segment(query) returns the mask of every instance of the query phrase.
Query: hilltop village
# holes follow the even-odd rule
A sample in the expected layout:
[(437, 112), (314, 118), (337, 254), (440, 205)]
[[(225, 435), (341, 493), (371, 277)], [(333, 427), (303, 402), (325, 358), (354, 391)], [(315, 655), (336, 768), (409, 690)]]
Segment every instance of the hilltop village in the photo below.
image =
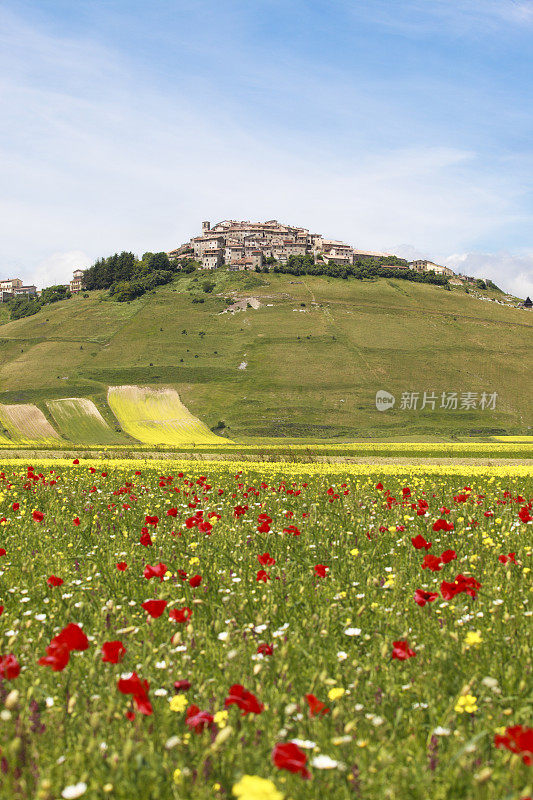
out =
[(410, 269), (420, 272), (433, 272), (440, 275), (453, 276), (453, 271), (447, 267), (424, 261), (402, 262), (390, 253), (367, 251), (354, 247), (341, 241), (324, 238), (322, 234), (312, 233), (307, 229), (283, 224), (275, 220), (260, 222), (225, 220), (211, 227), (209, 220), (202, 223), (202, 234), (191, 239), (177, 248), (168, 252), (169, 259), (182, 259), (194, 257), (204, 269), (214, 269), (225, 265), (230, 270), (260, 269), (265, 263), (285, 263), (293, 256), (312, 256), (315, 261), (345, 266), (368, 260), (377, 263), (383, 263), (402, 269)]
[(516, 299), (502, 294), (501, 300), (478, 294), (488, 289), (500, 291), (491, 281), (455, 273), (447, 266), (423, 259), (408, 261), (390, 253), (364, 250), (341, 241), (327, 238), (306, 228), (285, 224), (275, 220), (260, 222), (224, 220), (212, 226), (209, 221), (202, 222), (201, 233), (171, 250), (145, 254), (140, 258), (127, 251), (99, 259), (88, 269), (75, 269), (69, 285), (58, 284), (39, 291), (34, 285), (25, 286), (20, 278), (0, 279), (0, 303), (8, 302), (12, 319), (37, 313), (41, 306), (81, 292), (106, 289), (114, 300), (127, 302), (172, 280), (174, 272), (185, 271), (226, 269), (230, 271), (283, 272), (298, 275), (304, 274), (343, 278), (354, 277), (361, 279), (390, 278), (395, 277), (417, 282), (431, 283), (447, 289), (452, 285), (462, 286), (479, 298), (505, 304), (530, 308), (531, 300), (518, 304)]

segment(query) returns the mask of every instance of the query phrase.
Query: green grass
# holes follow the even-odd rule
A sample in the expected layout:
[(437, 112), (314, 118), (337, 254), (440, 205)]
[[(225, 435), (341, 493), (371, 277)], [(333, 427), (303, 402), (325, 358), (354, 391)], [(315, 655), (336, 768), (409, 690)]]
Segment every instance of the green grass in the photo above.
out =
[(125, 438), (107, 424), (92, 402), (83, 398), (66, 398), (57, 400), (51, 400), (47, 402), (47, 406), (57, 428), (64, 436), (70, 442), (82, 445), (109, 445), (125, 443)]
[[(181, 276), (169, 285), (128, 304), (109, 303), (98, 291), (46, 307), (33, 317), (0, 325), (0, 400), (4, 402), (36, 402), (42, 409), (47, 399), (77, 396), (92, 399), (111, 426), (115, 424), (105, 402), (107, 386), (126, 384), (165, 386), (177, 389), (186, 407), (210, 428), (224, 420), (227, 434), (232, 440), (277, 437), (313, 440), (345, 439), (455, 438), (527, 433), (533, 426), (533, 415), (526, 382), (532, 366), (530, 342), (533, 318), (528, 312), (478, 300), (459, 289), (447, 292), (438, 287), (397, 280), (362, 281), (280, 275), (230, 274), (222, 270), (208, 276), (218, 284), (211, 295), (201, 292), (202, 276)], [(400, 411), (398, 407), (402, 391), (498, 392), (497, 411)], [(233, 316), (221, 313), (227, 297), (257, 296), (264, 305), (257, 311), (249, 309)], [(381, 414), (374, 406), (376, 390), (384, 388), (398, 397), (395, 409)], [(204, 304), (191, 304), (192, 295), (202, 295)], [(242, 361), (248, 362), (245, 370), (237, 369)]]
[[(495, 736), (511, 725), (531, 726), (531, 525), (518, 517), (524, 502), (513, 498), (533, 496), (533, 480), (529, 469), (369, 467), (273, 464), (196, 464), (192, 462), (82, 461), (78, 466), (62, 459), (31, 459), (36, 478), (28, 492), (28, 462), (2, 461), (2, 532), (1, 657), (11, 653), (21, 666), (20, 674), (2, 682), (2, 703), (0, 796), (14, 800), (56, 800), (72, 785), (85, 784), (84, 798), (126, 800), (142, 796), (162, 800), (228, 800), (244, 774), (269, 780), (285, 800), (317, 798), (384, 800), (521, 800), (530, 794), (531, 770), (519, 757), (495, 746)], [(56, 671), (39, 663), (54, 637), (70, 623), (81, 625), (89, 641)], [(298, 739), (310, 772), (309, 781), (272, 763), (274, 746)], [(118, 688), (120, 677), (133, 671), (145, 682), (152, 713), (143, 714)], [(224, 706), (233, 684), (242, 684), (265, 707), (244, 717), (237, 705)], [(420, 534), (430, 543), (429, 555), (454, 549), (456, 557), (435, 572), (421, 568), (426, 551), (415, 549), (411, 540)], [(465, 593), (444, 600), (442, 581), (453, 583), (459, 572), (480, 582), (473, 598)], [(187, 726), (186, 713), (193, 705), (212, 715), (209, 729), (196, 733)], [(115, 640), (124, 644), (124, 660), (116, 664), (102, 661), (102, 645)], [(141, 605), (150, 598), (169, 604), (160, 618), (150, 618)], [(415, 654), (404, 662), (392, 658), (394, 642), (405, 641)], [(417, 588), (439, 594), (422, 608), (413, 601)], [(328, 711), (313, 717), (305, 697), (312, 693)], [(170, 620), (168, 611), (187, 608), (193, 613), (187, 623)], [(164, 580), (144, 577), (146, 565), (163, 564)], [(213, 528), (185, 524), (200, 510)], [(452, 531), (433, 530), (434, 522), (444, 516)], [(260, 643), (273, 646), (273, 654), (257, 658)], [(142, 527), (149, 527), (152, 544), (139, 542)], [(516, 563), (501, 564), (499, 557), (513, 551)], [(184, 693), (174, 689), (176, 680), (191, 684)], [(259, 512), (272, 520), (259, 531)], [(261, 564), (257, 557), (266, 552), (275, 563)], [(64, 581), (60, 587), (47, 584), (52, 574)], [(188, 583), (193, 574), (202, 577), (197, 589)], [(325, 577), (317, 576), (315, 566), (324, 565)], [(426, 515), (415, 512), (427, 502)], [(328, 756), (330, 769), (319, 767)]]

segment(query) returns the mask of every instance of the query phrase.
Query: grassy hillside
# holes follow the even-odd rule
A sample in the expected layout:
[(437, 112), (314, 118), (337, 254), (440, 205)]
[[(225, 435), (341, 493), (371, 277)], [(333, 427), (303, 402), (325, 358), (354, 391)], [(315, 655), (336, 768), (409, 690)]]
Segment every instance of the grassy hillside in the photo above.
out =
[[(218, 273), (178, 277), (174, 282), (130, 303), (118, 304), (95, 292), (48, 306), (32, 317), (0, 324), (0, 403), (35, 402), (51, 420), (45, 401), (68, 397), (86, 397), (93, 400), (112, 429), (118, 425), (105, 401), (109, 385), (134, 385), (176, 388), (189, 411), (211, 428), (224, 421), (226, 436), (243, 441), (265, 436), (366, 438), (370, 436), (404, 438), (464, 436), (470, 433), (526, 433), (533, 425), (531, 385), (533, 313), (478, 300), (459, 289), (448, 292), (439, 287), (396, 280), (357, 281), (305, 276)], [(499, 392), (495, 411), (459, 411), (432, 410), (400, 411), (400, 396), (403, 391), (440, 392)], [(263, 304), (256, 310), (248, 308), (234, 315), (221, 313), (232, 299), (255, 297)], [(393, 411), (377, 412), (374, 394), (383, 388), (397, 397)], [(203, 293), (201, 283), (207, 276), (217, 283), (212, 294)]]

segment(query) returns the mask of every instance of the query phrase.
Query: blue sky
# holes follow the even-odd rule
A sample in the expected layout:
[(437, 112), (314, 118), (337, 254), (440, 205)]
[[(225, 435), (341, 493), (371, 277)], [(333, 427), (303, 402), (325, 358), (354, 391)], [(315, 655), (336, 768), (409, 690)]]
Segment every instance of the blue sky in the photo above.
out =
[(468, 273), (489, 276), (518, 295), (533, 294), (533, 0), (307, 0), (181, 0), (4, 1), (0, 13), (0, 221), (0, 272), (44, 284), (67, 280), (72, 269), (118, 249), (167, 250), (199, 231), (201, 219), (281, 219), (363, 247), (431, 258)]

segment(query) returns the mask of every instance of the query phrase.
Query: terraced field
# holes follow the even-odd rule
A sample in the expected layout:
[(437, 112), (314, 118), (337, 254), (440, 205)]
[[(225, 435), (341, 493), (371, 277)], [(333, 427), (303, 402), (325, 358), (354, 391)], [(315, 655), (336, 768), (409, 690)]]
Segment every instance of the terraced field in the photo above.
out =
[(0, 404), (0, 423), (11, 440), (18, 443), (40, 442), (45, 443), (50, 442), (51, 444), (59, 442), (61, 438), (48, 421), (41, 410), (33, 404), (26, 404), (8, 405)]
[(211, 432), (201, 421), (192, 415), (182, 403), (177, 392), (171, 389), (153, 389), (136, 386), (115, 386), (108, 389), (108, 403), (124, 430), (134, 438), (145, 444), (154, 445), (214, 444), (229, 442)]
[(65, 398), (50, 401), (46, 404), (59, 430), (73, 443), (90, 445), (99, 444), (119, 444), (124, 442), (124, 438), (109, 426), (94, 403), (86, 398)]

